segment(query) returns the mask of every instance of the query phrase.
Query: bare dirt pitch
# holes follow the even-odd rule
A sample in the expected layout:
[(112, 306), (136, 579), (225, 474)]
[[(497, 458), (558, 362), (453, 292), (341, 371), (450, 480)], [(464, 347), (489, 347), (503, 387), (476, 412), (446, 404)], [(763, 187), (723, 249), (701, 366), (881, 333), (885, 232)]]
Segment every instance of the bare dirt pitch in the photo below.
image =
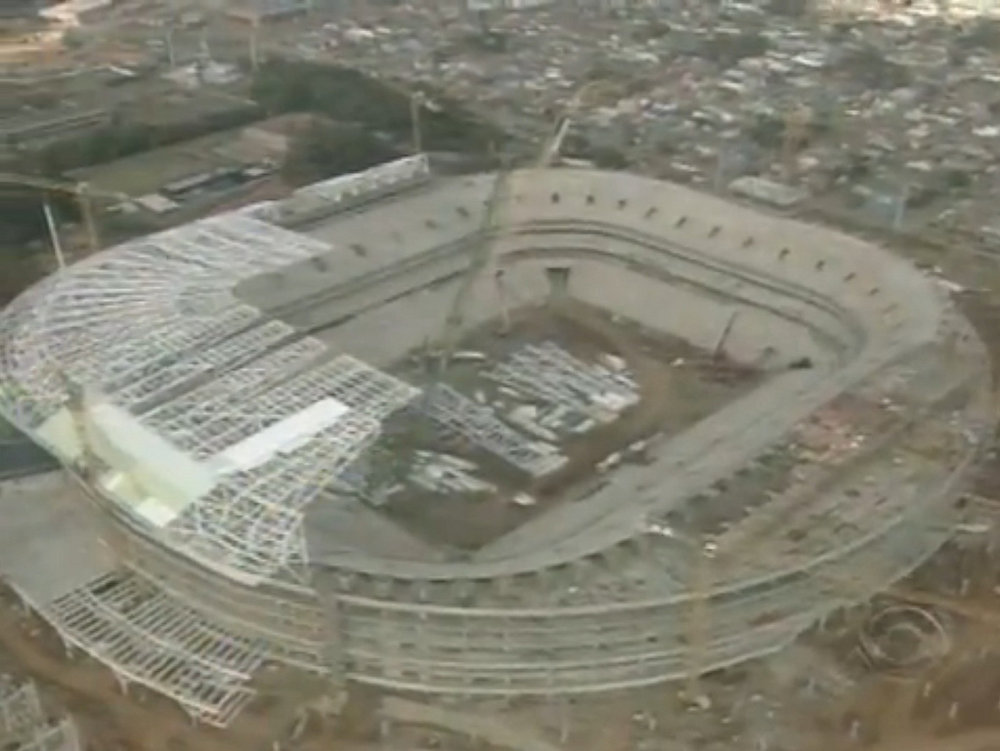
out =
[[(442, 378), (466, 394), (476, 393), (485, 383), (481, 372), (525, 344), (551, 342), (583, 362), (596, 362), (603, 354), (622, 358), (637, 383), (640, 401), (617, 418), (559, 446), (570, 460), (560, 470), (536, 480), (471, 451), (468, 446), (435, 442), (426, 426), (412, 426), (397, 439), (396, 450), (403, 452), (417, 448), (438, 450), (476, 460), (491, 469), (488, 477), (500, 490), (486, 497), (470, 498), (461, 494), (422, 497), (410, 494), (383, 507), (384, 513), (430, 543), (468, 550), (477, 549), (557, 504), (587, 495), (602, 481), (598, 465), (610, 456), (649, 439), (662, 440), (680, 432), (761, 383), (764, 375), (752, 368), (696, 348), (682, 339), (649, 331), (600, 309), (572, 300), (559, 305), (513, 311), (509, 330), (502, 334), (496, 321), (472, 331), (460, 342), (459, 349), (485, 355), (485, 362), (454, 362)], [(424, 383), (441, 377), (434, 359), (415, 351), (396, 372), (409, 382)], [(526, 508), (510, 502), (520, 492), (528, 493), (537, 503)]]

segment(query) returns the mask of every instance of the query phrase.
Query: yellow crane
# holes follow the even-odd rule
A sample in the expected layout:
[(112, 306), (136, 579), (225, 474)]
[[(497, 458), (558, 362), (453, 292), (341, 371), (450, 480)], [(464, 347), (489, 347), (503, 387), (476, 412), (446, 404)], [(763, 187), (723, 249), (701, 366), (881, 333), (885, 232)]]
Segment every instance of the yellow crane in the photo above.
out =
[(810, 108), (801, 104), (794, 107), (786, 114), (782, 145), (782, 162), (785, 180), (794, 178), (796, 171), (796, 162), (798, 153), (806, 144), (808, 140), (808, 131), (813, 119), (813, 114)]
[[(58, 266), (63, 269), (66, 264), (48, 197), (51, 192), (72, 195), (79, 205), (82, 219), (86, 230), (91, 251), (96, 253), (100, 248), (100, 242), (93, 214), (92, 196), (101, 196), (118, 201), (127, 200), (128, 196), (92, 189), (85, 183), (65, 183), (38, 176), (31, 176), (0, 172), (0, 185), (12, 185), (41, 191), (45, 217)], [(75, 382), (63, 369), (56, 369), (55, 374), (63, 384), (68, 396), (66, 405), (81, 452), (77, 464), (81, 475), (86, 479), (96, 468), (87, 428), (85, 387)]]
[(65, 265), (58, 239), (55, 235), (50, 205), (48, 201), (48, 193), (58, 193), (72, 196), (78, 204), (91, 251), (95, 252), (100, 249), (100, 240), (93, 212), (93, 197), (107, 198), (118, 203), (129, 199), (125, 194), (94, 189), (85, 182), (69, 183), (42, 177), (0, 172), (0, 185), (12, 185), (35, 189), (43, 194), (43, 206), (60, 267)]

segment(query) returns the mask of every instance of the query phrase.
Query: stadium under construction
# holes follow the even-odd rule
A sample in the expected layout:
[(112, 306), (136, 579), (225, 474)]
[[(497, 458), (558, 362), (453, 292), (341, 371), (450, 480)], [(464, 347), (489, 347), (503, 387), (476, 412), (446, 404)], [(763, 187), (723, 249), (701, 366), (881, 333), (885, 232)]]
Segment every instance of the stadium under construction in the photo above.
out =
[(579, 169), (543, 169), (467, 177), (434, 177), (420, 155), (301, 189), (288, 199), (244, 208), (105, 250), (29, 288), (0, 317), (0, 412), (63, 463), (73, 485), (25, 505), (13, 492), (0, 495), (5, 524), (0, 573), (67, 643), (107, 665), (124, 684), (138, 683), (172, 698), (200, 721), (224, 727), (255, 696), (254, 675), (267, 664), (282, 664), (345, 681), (429, 694), (543, 696), (612, 690), (699, 674), (780, 649), (834, 609), (867, 598), (919, 565), (950, 537), (961, 514), (954, 501), (993, 428), (990, 364), (980, 340), (933, 279), (890, 253), (864, 241), (639, 176)]

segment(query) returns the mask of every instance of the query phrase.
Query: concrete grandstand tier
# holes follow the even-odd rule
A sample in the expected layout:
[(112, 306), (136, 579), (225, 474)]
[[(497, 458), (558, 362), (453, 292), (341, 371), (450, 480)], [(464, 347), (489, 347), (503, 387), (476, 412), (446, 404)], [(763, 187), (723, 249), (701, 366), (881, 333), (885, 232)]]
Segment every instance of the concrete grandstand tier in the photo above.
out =
[[(503, 230), (491, 242), (508, 293), (524, 308), (552, 302), (557, 276), (571, 299), (712, 352), (724, 337), (727, 356), (767, 371), (760, 384), (678, 434), (653, 436), (645, 463), (623, 465), (587, 491), (460, 557), (423, 543), (345, 490), (345, 478), (400, 415), (420, 412), (456, 435), (472, 423), (493, 436), (496, 452), (542, 476), (561, 465), (537, 443), (521, 447), (509, 425), (492, 423), (477, 400), (387, 371), (422, 343), (436, 341), (474, 246), (496, 176), (433, 179), (419, 156), (305, 191), (291, 199), (209, 219), (104, 251), (26, 291), (0, 318), (0, 411), (67, 465), (106, 530), (119, 570), (98, 581), (44, 587), (1, 558), (13, 586), (75, 644), (163, 643), (213, 690), (199, 695), (128, 662), (109, 646), (89, 650), (121, 674), (170, 694), (197, 716), (222, 724), (250, 695), (240, 682), (265, 658), (385, 687), (458, 694), (553, 694), (640, 685), (726, 665), (779, 648), (833, 608), (866, 597), (918, 565), (952, 534), (963, 478), (992, 427), (989, 363), (979, 339), (932, 279), (876, 246), (828, 230), (774, 217), (677, 186), (625, 174), (577, 170), (524, 171), (513, 174)], [(469, 329), (498, 316), (496, 280), (487, 273), (476, 281), (464, 322)], [(774, 474), (788, 446), (796, 447), (794, 467), (750, 498), (735, 487)], [(511, 359), (554, 358), (564, 370), (581, 367), (557, 349), (540, 347)], [(177, 638), (178, 624), (219, 634), (217, 641)], [(837, 446), (805, 449), (819, 428), (839, 435)], [(720, 522), (684, 526), (711, 506)], [(212, 652), (228, 640), (243, 646), (235, 657)], [(149, 602), (167, 614), (162, 625), (147, 616)], [(82, 404), (66, 393), (72, 382), (83, 386)]]

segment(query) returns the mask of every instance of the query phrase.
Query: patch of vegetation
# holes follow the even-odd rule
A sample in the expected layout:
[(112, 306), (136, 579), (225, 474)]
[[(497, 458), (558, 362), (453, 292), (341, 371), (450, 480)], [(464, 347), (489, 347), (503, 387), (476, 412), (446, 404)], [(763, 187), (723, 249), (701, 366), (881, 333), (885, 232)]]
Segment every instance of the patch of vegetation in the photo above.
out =
[(207, 135), (218, 131), (245, 125), (260, 119), (262, 110), (254, 106), (244, 106), (194, 117), (188, 120), (166, 124), (137, 123), (121, 117), (115, 117), (107, 124), (84, 134), (54, 141), (37, 152), (25, 155), (20, 166), (22, 171), (56, 175), (72, 170), (103, 163), (142, 152)]
[[(5, 185), (0, 182), (0, 249), (8, 249), (15, 253), (27, 254), (26, 245), (45, 236), (46, 227), (42, 205), (42, 194), (22, 185)], [(78, 211), (73, 199), (57, 194), (50, 197), (54, 211), (61, 217), (76, 218)]]
[(796, 18), (804, 16), (809, 6), (807, 0), (771, 0), (768, 4), (768, 11), (773, 14)]
[(0, 307), (4, 306), (32, 284), (42, 279), (49, 270), (41, 254), (28, 255), (21, 257), (10, 254), (8, 250), (0, 249), (0, 267), (2, 271), (0, 275)]
[(968, 29), (954, 38), (953, 43), (959, 47), (989, 50), (995, 49), (1000, 43), (1000, 23), (992, 19), (979, 19), (970, 25)]
[[(398, 144), (409, 143), (411, 136), (410, 100), (404, 93), (357, 70), (330, 64), (272, 59), (263, 64), (255, 76), (252, 88), (252, 97), (272, 115), (293, 112), (307, 112), (322, 115), (337, 122), (356, 125), (375, 133), (380, 133)], [(496, 127), (478, 120), (457, 103), (442, 94), (422, 87), (436, 108), (423, 107), (420, 113), (423, 147), (429, 151), (486, 152), (493, 145), (500, 147), (506, 135)]]
[(595, 146), (590, 151), (590, 158), (597, 168), (611, 170), (622, 170), (628, 168), (628, 160), (624, 153), (614, 147), (606, 146)]
[(770, 49), (770, 44), (767, 38), (761, 34), (751, 31), (745, 31), (737, 33), (717, 33), (704, 40), (701, 49), (701, 54), (705, 57), (714, 61), (722, 67), (731, 67), (746, 58), (763, 56)]
[(751, 142), (764, 149), (774, 149), (780, 146), (785, 133), (785, 122), (779, 115), (767, 113), (758, 113), (745, 129), (745, 134)]
[[(51, 266), (51, 260), (48, 253), (38, 251), (39, 242), (46, 238), (46, 227), (40, 194), (26, 189), (22, 186), (0, 186), (0, 306), (4, 305), (27, 287), (44, 276)], [(63, 218), (77, 216), (77, 208), (71, 199), (60, 195), (54, 195), (50, 197), (54, 213)]]
[(371, 131), (360, 125), (344, 125), (316, 122), (293, 139), (282, 169), (282, 175), (289, 184), (299, 186), (337, 175), (364, 170), (379, 163), (400, 157), (401, 153)]
[(659, 19), (650, 19), (633, 31), (632, 36), (635, 41), (641, 43), (661, 39), (669, 35), (672, 29), (669, 23)]
[(615, 170), (621, 170), (628, 168), (628, 160), (626, 156), (621, 150), (609, 145), (593, 143), (583, 135), (571, 132), (564, 141), (561, 153), (570, 158), (588, 160), (600, 169)]
[(881, 50), (869, 43), (847, 52), (842, 62), (845, 69), (850, 69), (857, 84), (869, 89), (878, 90), (891, 90), (908, 86), (913, 83), (913, 76), (909, 69), (903, 65), (887, 58)]

